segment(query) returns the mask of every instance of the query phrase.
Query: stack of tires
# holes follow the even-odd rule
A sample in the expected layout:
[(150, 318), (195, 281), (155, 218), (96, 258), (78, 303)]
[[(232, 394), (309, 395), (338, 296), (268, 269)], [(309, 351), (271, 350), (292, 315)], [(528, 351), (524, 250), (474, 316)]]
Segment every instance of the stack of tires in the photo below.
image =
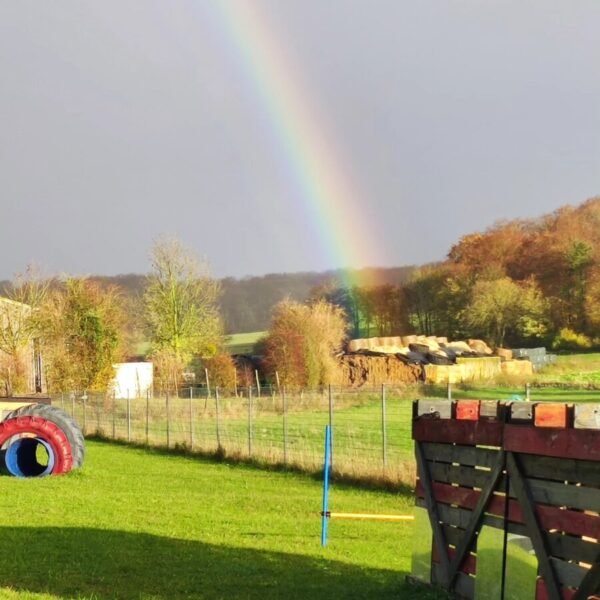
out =
[(74, 419), (62, 410), (47, 404), (30, 404), (22, 407), (8, 414), (0, 424), (0, 469), (6, 474), (19, 477), (39, 477), (54, 474), (64, 474), (83, 465), (85, 450), (83, 434)]

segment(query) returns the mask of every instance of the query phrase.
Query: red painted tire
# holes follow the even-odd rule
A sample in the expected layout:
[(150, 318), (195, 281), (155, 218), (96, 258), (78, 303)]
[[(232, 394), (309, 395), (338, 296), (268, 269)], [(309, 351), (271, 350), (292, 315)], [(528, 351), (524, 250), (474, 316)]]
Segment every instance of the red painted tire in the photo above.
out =
[(55, 462), (52, 474), (63, 474), (69, 472), (73, 466), (73, 459), (71, 446), (64, 432), (55, 423), (39, 417), (29, 416), (24, 416), (8, 419), (0, 423), (0, 449), (12, 436), (30, 434), (43, 440), (50, 445), (54, 454)]

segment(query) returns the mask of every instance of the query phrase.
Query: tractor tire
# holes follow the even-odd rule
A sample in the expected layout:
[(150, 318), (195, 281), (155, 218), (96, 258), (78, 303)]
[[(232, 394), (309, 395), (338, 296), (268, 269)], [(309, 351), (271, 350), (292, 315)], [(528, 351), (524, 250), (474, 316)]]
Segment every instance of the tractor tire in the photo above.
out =
[(64, 411), (56, 407), (45, 404), (32, 404), (20, 408), (10, 413), (5, 419), (26, 416), (35, 416), (50, 421), (58, 426), (65, 434), (71, 446), (71, 452), (73, 459), (72, 469), (80, 468), (83, 463), (85, 455), (85, 447), (84, 436), (76, 422), (71, 416)]
[[(69, 472), (73, 467), (73, 459), (70, 443), (65, 432), (55, 422), (36, 416), (20, 416), (7, 419), (0, 423), (0, 448), (10, 441), (9, 449), (12, 444), (24, 442), (26, 443), (35, 438), (42, 441), (50, 450), (53, 463), (51, 474), (63, 474)], [(24, 453), (20, 467), (26, 470), (19, 475), (32, 477), (46, 474), (42, 465), (38, 465), (41, 469), (35, 469), (32, 465), (32, 446), (24, 443)], [(10, 439), (16, 436), (23, 436), (14, 441)]]

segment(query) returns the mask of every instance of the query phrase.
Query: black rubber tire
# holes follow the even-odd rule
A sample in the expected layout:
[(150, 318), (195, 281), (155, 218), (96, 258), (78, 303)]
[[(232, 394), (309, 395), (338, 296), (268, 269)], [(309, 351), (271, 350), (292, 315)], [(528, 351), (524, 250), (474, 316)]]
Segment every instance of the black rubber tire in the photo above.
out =
[(82, 466), (85, 456), (85, 443), (83, 434), (76, 422), (71, 416), (64, 411), (56, 407), (45, 404), (32, 404), (20, 408), (10, 413), (5, 420), (16, 417), (27, 416), (31, 416), (40, 417), (57, 425), (65, 434), (70, 444), (73, 461), (72, 469), (76, 469)]

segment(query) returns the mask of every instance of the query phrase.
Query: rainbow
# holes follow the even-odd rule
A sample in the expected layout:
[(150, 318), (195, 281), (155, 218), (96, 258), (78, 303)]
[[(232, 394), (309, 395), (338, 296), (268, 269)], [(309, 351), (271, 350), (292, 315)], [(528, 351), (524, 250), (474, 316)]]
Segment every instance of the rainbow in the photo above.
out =
[(310, 220), (314, 225), (324, 253), (331, 268), (342, 269), (342, 285), (374, 285), (369, 276), (374, 271), (364, 268), (382, 261), (382, 253), (377, 252), (372, 243), (373, 238), (368, 231), (370, 220), (364, 209), (368, 206), (368, 200), (356, 192), (357, 187), (348, 171), (339, 159), (341, 153), (327, 132), (326, 120), (318, 112), (299, 76), (300, 71), (286, 53), (256, 2), (218, 0), (207, 3), (221, 33), (234, 48), (241, 68), (269, 118), (273, 132), (283, 152), (289, 170), (305, 201), (304, 206)]

